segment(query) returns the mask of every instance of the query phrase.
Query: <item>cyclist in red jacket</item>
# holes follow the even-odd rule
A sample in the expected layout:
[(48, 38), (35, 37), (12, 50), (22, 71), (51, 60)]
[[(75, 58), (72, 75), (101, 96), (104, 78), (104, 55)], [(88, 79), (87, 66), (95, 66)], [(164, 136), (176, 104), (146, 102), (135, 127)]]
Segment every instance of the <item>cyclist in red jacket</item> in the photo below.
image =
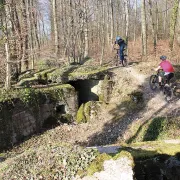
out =
[(162, 84), (161, 81), (162, 83), (162, 78), (166, 78), (167, 79), (167, 83), (169, 83), (169, 80), (174, 77), (174, 69), (171, 63), (168, 61), (166, 56), (160, 56), (161, 62), (157, 68), (154, 70), (158, 71), (159, 69), (163, 69), (162, 70), (159, 74), (159, 83), (160, 87)]

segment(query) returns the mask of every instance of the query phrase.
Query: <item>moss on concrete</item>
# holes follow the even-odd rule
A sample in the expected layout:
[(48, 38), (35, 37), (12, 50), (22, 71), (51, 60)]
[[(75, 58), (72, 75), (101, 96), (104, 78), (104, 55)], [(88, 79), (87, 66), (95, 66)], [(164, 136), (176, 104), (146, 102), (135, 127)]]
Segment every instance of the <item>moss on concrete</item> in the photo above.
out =
[[(70, 98), (74, 96), (75, 90), (72, 86), (68, 84), (63, 84), (65, 85), (60, 85), (54, 86), (47, 88), (36, 89), (34, 88), (13, 89), (7, 90), (1, 89), (0, 92), (0, 125), (1, 123), (0, 130), (0, 149), (11, 146), (12, 145), (13, 131), (13, 124), (12, 120), (13, 110), (16, 105), (20, 105), (20, 107), (19, 111), (29, 111), (34, 118), (36, 119), (35, 124), (37, 130), (41, 128), (42, 124), (42, 116), (40, 107), (47, 102), (51, 104), (55, 104), (60, 102), (68, 106), (69, 105), (67, 101), (68, 98), (71, 97)], [(72, 115), (68, 115), (63, 117), (64, 121), (66, 118), (67, 122), (71, 122), (72, 120)], [(15, 139), (18, 141), (22, 139), (23, 135), (21, 134), (16, 136), (19, 136)]]
[(69, 74), (69, 80), (84, 79), (88, 79), (93, 78), (97, 79), (100, 78), (101, 75), (104, 75), (105, 71), (106, 73), (108, 69), (108, 67), (100, 67), (102, 66), (96, 67), (98, 66), (94, 67), (90, 66), (86, 67), (87, 66), (83, 67), (83, 66), (75, 70)]
[(52, 68), (51, 69), (47, 69), (42, 71), (37, 72), (36, 74), (33, 69), (32, 73), (31, 71), (28, 73), (21, 76), (20, 77), (19, 79), (21, 80), (17, 83), (17, 86), (23, 86), (28, 87), (33, 85), (42, 84), (47, 84), (47, 74), (50, 73), (56, 69)]
[(94, 114), (98, 108), (96, 101), (95, 102), (91, 101), (90, 101), (86, 103), (81, 105), (77, 113), (77, 115), (76, 122), (79, 123), (85, 123), (89, 121), (90, 121), (91, 115), (91, 109), (93, 112), (93, 116), (97, 115), (95, 114)]
[(90, 119), (91, 106), (92, 102), (90, 101), (86, 103), (85, 102), (84, 109), (84, 115), (86, 119), (87, 123)]
[(76, 122), (79, 123), (85, 123), (86, 122), (86, 118), (84, 114), (84, 104), (81, 104), (80, 108), (78, 110), (76, 118)]
[(134, 159), (143, 159), (153, 157), (158, 155), (165, 154), (173, 156), (180, 152), (180, 144), (171, 143), (167, 143), (163, 141), (149, 141), (144, 142), (132, 143), (131, 145), (123, 146), (124, 150), (128, 151), (132, 155)]

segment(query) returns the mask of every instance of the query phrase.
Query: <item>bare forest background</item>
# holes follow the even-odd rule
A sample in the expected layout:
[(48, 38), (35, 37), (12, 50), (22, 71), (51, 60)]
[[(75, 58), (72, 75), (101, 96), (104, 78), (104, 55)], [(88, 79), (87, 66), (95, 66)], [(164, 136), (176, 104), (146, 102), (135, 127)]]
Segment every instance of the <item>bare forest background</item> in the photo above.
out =
[(7, 88), (11, 88), (11, 78), (14, 74), (18, 74), (30, 69), (36, 69), (37, 64), (43, 64), (54, 65), (60, 68), (62, 64), (80, 63), (89, 58), (94, 58), (94, 63), (102, 65), (116, 52), (111, 49), (117, 35), (125, 39), (128, 45), (128, 54), (132, 57), (133, 61), (152, 61), (159, 58), (159, 55), (166, 55), (176, 63), (179, 63), (180, 53), (180, 0), (0, 0), (0, 62), (0, 83)]

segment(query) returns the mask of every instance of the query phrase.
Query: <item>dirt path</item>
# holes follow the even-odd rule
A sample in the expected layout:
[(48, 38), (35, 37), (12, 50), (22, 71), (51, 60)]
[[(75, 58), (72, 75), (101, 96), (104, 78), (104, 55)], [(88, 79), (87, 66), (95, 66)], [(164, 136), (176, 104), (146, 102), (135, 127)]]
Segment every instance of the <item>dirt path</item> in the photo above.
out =
[(180, 100), (178, 99), (173, 100), (173, 101), (168, 103), (165, 99), (165, 98), (162, 92), (159, 91), (155, 92), (150, 89), (148, 83), (149, 77), (141, 74), (131, 67), (126, 70), (135, 78), (135, 80), (142, 85), (144, 83), (145, 85), (143, 89), (144, 95), (144, 97), (146, 101), (146, 106), (144, 110), (141, 114), (143, 115), (143, 118), (140, 119), (145, 120), (152, 118), (150, 117), (162, 116), (167, 115), (177, 110), (178, 111), (179, 106), (180, 108)]

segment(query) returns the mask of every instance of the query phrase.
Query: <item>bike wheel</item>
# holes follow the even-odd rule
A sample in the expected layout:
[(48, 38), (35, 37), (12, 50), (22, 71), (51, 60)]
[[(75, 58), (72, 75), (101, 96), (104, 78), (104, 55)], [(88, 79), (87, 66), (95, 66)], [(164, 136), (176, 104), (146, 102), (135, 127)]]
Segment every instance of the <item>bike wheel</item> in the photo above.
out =
[(151, 75), (149, 82), (150, 87), (152, 90), (156, 90), (158, 86), (158, 76), (156, 75)]
[(123, 61), (122, 59), (122, 63), (123, 67), (126, 67), (128, 65), (127, 60), (125, 57)]

